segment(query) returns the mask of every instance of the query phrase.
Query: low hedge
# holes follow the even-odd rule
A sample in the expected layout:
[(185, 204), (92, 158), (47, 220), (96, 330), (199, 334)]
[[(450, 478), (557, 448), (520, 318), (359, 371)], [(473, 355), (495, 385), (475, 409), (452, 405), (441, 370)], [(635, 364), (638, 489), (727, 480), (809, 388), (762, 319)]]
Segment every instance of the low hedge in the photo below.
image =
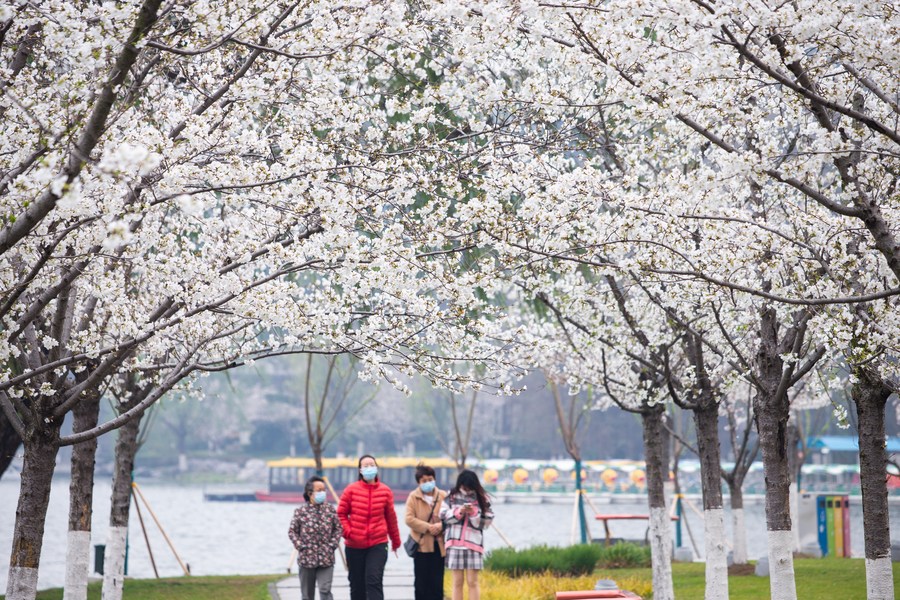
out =
[(594, 544), (575, 545), (564, 547), (555, 547), (540, 545), (521, 550), (506, 548), (496, 549), (489, 553), (485, 560), (485, 569), (505, 573), (513, 577), (517, 576), (550, 572), (558, 576), (578, 576), (592, 573), (597, 567), (604, 568), (642, 567), (650, 565), (650, 553), (649, 548), (623, 543), (607, 547)]
[(651, 550), (649, 546), (644, 546), (628, 543), (619, 543), (607, 547), (603, 547), (601, 554), (597, 562), (597, 567), (607, 569), (651, 567)]

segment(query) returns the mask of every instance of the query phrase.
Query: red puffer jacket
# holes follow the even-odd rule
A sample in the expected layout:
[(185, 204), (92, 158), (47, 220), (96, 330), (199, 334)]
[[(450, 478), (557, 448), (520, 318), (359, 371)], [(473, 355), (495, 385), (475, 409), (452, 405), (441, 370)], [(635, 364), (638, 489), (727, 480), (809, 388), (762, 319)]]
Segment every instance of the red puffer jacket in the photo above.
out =
[(388, 486), (380, 482), (368, 484), (363, 481), (357, 481), (346, 487), (341, 496), (337, 512), (341, 522), (346, 547), (362, 549), (386, 542), (390, 538), (392, 549), (396, 550), (401, 546), (398, 524), (394, 506), (393, 493)]

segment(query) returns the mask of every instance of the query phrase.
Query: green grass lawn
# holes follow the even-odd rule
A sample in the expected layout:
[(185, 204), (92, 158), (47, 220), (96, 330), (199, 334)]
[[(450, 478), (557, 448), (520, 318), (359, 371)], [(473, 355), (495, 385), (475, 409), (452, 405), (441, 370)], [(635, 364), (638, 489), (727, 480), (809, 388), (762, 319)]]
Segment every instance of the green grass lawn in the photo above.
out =
[[(285, 574), (260, 576), (230, 576), (184, 577), (162, 579), (126, 580), (123, 600), (158, 600), (167, 599), (190, 600), (270, 600), (267, 584), (283, 579)], [(821, 559), (794, 559), (798, 600), (838, 599), (843, 600), (865, 600), (865, 565), (862, 559), (825, 558)], [(673, 568), (675, 595), (678, 600), (702, 600), (704, 596), (704, 563), (674, 563)], [(770, 597), (769, 579), (750, 575), (729, 577), (729, 600), (763, 600)], [(650, 581), (652, 577), (650, 568), (636, 569), (609, 569), (595, 572), (597, 577), (619, 580), (629, 577)], [(37, 600), (62, 600), (62, 589), (52, 589), (38, 593)], [(100, 583), (89, 585), (88, 600), (100, 600)], [(900, 590), (900, 564), (894, 564), (895, 589)]]
[[(158, 579), (126, 579), (123, 596), (124, 600), (269, 600), (268, 584), (286, 578), (285, 574), (279, 575), (247, 576), (223, 576), (185, 577)], [(63, 589), (50, 589), (37, 593), (37, 600), (61, 600), (63, 596)], [(101, 600), (101, 582), (89, 584), (88, 600)]]
[[(863, 559), (826, 558), (820, 559), (798, 559), (794, 561), (798, 600), (840, 599), (845, 600), (866, 600), (865, 563)], [(704, 563), (674, 563), (673, 568), (674, 589), (677, 600), (687, 600), (704, 599)], [(729, 577), (729, 600), (763, 600), (770, 597), (769, 578), (750, 575)], [(613, 579), (634, 576), (648, 581), (652, 578), (651, 569), (621, 569), (598, 571), (597, 576)], [(895, 563), (893, 571), (895, 590), (900, 590), (900, 563)]]

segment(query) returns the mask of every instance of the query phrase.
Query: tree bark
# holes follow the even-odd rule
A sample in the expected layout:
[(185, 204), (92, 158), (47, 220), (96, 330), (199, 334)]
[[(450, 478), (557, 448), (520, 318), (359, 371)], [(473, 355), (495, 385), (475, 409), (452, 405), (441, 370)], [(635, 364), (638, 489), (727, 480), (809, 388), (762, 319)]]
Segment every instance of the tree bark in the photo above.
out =
[(890, 525), (886, 478), (885, 424), (884, 413), (886, 403), (892, 392), (878, 377), (862, 369), (855, 369), (856, 382), (851, 389), (851, 396), (855, 404), (858, 418), (860, 461), (860, 475), (864, 526), (867, 596), (868, 600), (888, 600), (894, 598), (891, 552)]
[(104, 558), (104, 576), (102, 590), (102, 600), (122, 600), (127, 533), (132, 485), (132, 475), (137, 448), (137, 440), (140, 427), (141, 417), (130, 420), (119, 429), (115, 452), (115, 463), (110, 512), (109, 531)]
[(57, 453), (59, 448), (59, 426), (53, 421), (43, 427), (32, 431), (24, 443), (24, 461), (18, 501), (6, 595), (7, 600), (32, 600), (36, 597), (38, 576), (45, 521)]
[[(91, 538), (94, 473), (97, 444), (97, 438), (73, 445), (71, 464), (69, 519), (66, 561), (66, 576), (63, 600), (86, 600), (88, 580), (90, 569), (90, 546)], [(77, 432), (90, 430), (97, 425), (99, 416), (99, 393), (94, 391), (83, 398), (73, 409), (73, 430)]]
[[(787, 419), (787, 411), (780, 411), (775, 407), (766, 407), (767, 400), (761, 398), (757, 410), (757, 426), (764, 466), (766, 491), (766, 515), (768, 538), (768, 554), (770, 573), (771, 599), (776, 600), (796, 600), (796, 590), (793, 566), (793, 535), (791, 530), (790, 501), (790, 478), (786, 455), (785, 430)], [(780, 412), (784, 413), (784, 417), (779, 417)]]
[(786, 390), (781, 389), (784, 365), (778, 340), (778, 321), (775, 309), (767, 308), (760, 313), (760, 341), (756, 359), (756, 367), (758, 383), (754, 404), (758, 437), (763, 459), (766, 491), (766, 514), (768, 541), (768, 558), (770, 574), (770, 590), (772, 600), (797, 600), (793, 564), (793, 539), (790, 509), (790, 471), (787, 450), (787, 429), (789, 417), (789, 403)]
[(728, 481), (730, 497), (730, 504), (732, 515), (733, 543), (733, 564), (747, 564), (748, 558), (746, 528), (743, 504), (742, 487), (743, 480), (739, 482), (733, 478)]
[(704, 511), (705, 544), (706, 558), (706, 577), (705, 596), (706, 600), (715, 600), (728, 597), (728, 583), (727, 552), (725, 540), (725, 518), (723, 504), (721, 477), (720, 448), (718, 433), (718, 406), (713, 398), (705, 398), (699, 407), (693, 409), (694, 420), (697, 433), (698, 449), (700, 461)]
[(674, 600), (671, 562), (672, 542), (664, 492), (664, 484), (668, 477), (668, 458), (669, 436), (664, 424), (665, 410), (661, 405), (645, 409), (641, 414), (645, 457), (648, 500), (650, 519), (650, 535), (653, 595), (655, 600)]

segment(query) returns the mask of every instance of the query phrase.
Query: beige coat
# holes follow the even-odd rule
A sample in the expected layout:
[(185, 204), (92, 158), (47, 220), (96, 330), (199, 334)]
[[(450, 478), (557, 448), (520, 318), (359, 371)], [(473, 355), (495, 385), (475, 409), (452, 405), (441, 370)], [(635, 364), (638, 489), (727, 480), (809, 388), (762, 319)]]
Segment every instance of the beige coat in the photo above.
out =
[[(411, 534), (419, 543), (421, 551), (427, 553), (433, 552), (435, 537), (426, 533), (428, 529), (428, 519), (433, 507), (428, 504), (420, 488), (416, 487), (410, 494), (406, 503), (405, 523), (410, 528)], [(435, 494), (436, 504), (432, 518), (432, 522), (439, 522), (439, 516), (442, 503), (448, 492), (436, 489)], [(445, 555), (443, 535), (437, 535), (441, 556)]]

